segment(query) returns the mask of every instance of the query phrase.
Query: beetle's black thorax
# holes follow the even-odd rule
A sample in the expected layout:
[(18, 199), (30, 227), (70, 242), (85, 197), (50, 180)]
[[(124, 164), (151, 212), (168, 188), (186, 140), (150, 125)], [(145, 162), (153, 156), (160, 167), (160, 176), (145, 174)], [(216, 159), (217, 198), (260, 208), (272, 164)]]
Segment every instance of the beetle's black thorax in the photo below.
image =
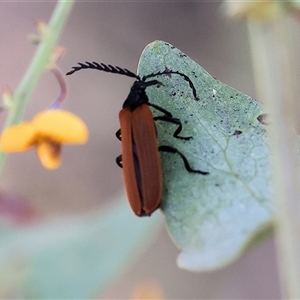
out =
[(126, 99), (123, 104), (123, 108), (129, 107), (132, 111), (137, 107), (140, 105), (148, 102), (148, 98), (146, 93), (145, 91), (147, 87), (148, 86), (146, 82), (142, 81), (135, 81), (132, 86), (130, 91)]
[(126, 108), (127, 107), (131, 109), (132, 111), (136, 109), (139, 105), (144, 104), (149, 102), (148, 96), (147, 96), (146, 92), (146, 88), (150, 86), (158, 84), (162, 84), (162, 83), (156, 80), (147, 81), (147, 82), (143, 79), (141, 79), (134, 82), (128, 95), (126, 99), (123, 104), (122, 108)]
[(148, 85), (146, 82), (142, 81), (135, 81), (132, 86), (130, 91), (126, 99), (123, 104), (123, 108), (129, 107), (132, 111), (140, 105), (148, 102), (148, 100), (149, 100), (145, 91)]

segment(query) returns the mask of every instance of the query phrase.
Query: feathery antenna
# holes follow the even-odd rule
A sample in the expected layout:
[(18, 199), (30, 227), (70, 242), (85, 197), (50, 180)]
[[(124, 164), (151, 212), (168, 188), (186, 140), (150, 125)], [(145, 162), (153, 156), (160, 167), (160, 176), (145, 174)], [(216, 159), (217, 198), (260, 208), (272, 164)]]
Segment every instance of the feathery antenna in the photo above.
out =
[(67, 72), (66, 75), (71, 75), (76, 72), (85, 69), (91, 69), (98, 70), (111, 73), (123, 75), (134, 78), (138, 79), (140, 81), (145, 81), (146, 79), (162, 75), (167, 75), (176, 74), (182, 76), (184, 80), (188, 82), (191, 89), (192, 89), (193, 95), (196, 101), (200, 99), (197, 95), (196, 90), (194, 85), (188, 76), (181, 72), (177, 71), (172, 71), (167, 69), (163, 71), (161, 71), (154, 73), (141, 77), (137, 75), (131, 71), (125, 68), (121, 68), (117, 66), (113, 66), (109, 64), (107, 65), (103, 63), (91, 62), (87, 62), (83, 63), (78, 62), (78, 66), (74, 66), (71, 71)]
[(93, 69), (102, 71), (112, 73), (123, 75), (130, 77), (137, 78), (135, 79), (140, 79), (139, 76), (129, 70), (125, 68), (121, 68), (117, 66), (115, 67), (109, 64), (110, 65), (107, 65), (103, 63), (98, 63), (93, 61), (93, 62), (78, 63), (78, 66), (75, 66), (71, 68), (73, 69), (65, 74), (67, 75), (71, 75), (76, 72), (83, 69)]

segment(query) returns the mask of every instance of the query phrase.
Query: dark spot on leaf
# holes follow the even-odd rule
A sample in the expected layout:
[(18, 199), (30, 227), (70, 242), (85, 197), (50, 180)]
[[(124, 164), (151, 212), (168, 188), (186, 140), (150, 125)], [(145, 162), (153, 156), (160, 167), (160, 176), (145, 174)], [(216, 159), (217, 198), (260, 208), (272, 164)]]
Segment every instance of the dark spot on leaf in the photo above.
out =
[(269, 119), (267, 114), (262, 114), (258, 116), (257, 119), (261, 124), (268, 125), (269, 123)]
[(234, 130), (236, 131), (232, 134), (234, 135), (238, 135), (242, 134), (242, 131), (240, 130)]
[(193, 74), (196, 79), (198, 77), (194, 71), (190, 72)]

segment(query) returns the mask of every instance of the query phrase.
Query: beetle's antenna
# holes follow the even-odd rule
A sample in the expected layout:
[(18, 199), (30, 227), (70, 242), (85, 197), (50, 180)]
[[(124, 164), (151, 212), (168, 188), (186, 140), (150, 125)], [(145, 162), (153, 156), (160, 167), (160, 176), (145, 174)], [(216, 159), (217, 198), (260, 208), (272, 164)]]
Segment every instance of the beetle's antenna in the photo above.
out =
[(191, 89), (192, 89), (193, 95), (196, 101), (200, 100), (199, 99), (199, 96), (198, 98), (197, 93), (194, 85), (190, 78), (185, 74), (178, 71), (172, 71), (167, 69), (164, 71), (162, 71), (155, 73), (150, 74), (142, 77), (142, 79), (143, 81), (149, 78), (158, 76), (163, 75), (177, 74), (183, 77), (185, 81), (187, 81), (188, 82)]
[(66, 73), (66, 75), (70, 75), (80, 70), (85, 69), (93, 69), (102, 71), (107, 72), (123, 75), (130, 77), (132, 77), (140, 80), (140, 77), (134, 73), (129, 70), (125, 68), (121, 68), (117, 66), (115, 66), (115, 67), (109, 64), (107, 65), (103, 63), (98, 63), (93, 61), (93, 62), (78, 63), (78, 66), (76, 66), (72, 67), (72, 70)]
[(135, 78), (139, 80), (145, 81), (146, 79), (162, 75), (178, 74), (184, 78), (184, 80), (188, 82), (190, 87), (192, 90), (195, 100), (199, 100), (199, 96), (198, 98), (195, 87), (193, 83), (189, 77), (185, 74), (178, 71), (173, 71), (166, 69), (166, 70), (150, 74), (142, 77), (142, 78), (137, 75), (131, 71), (125, 68), (121, 68), (117, 66), (113, 66), (109, 64), (107, 65), (103, 63), (91, 62), (87, 62), (83, 63), (78, 62), (78, 66), (74, 66), (71, 71), (67, 72), (66, 75), (71, 75), (74, 73), (83, 69), (93, 69), (111, 73), (123, 75), (130, 77)]

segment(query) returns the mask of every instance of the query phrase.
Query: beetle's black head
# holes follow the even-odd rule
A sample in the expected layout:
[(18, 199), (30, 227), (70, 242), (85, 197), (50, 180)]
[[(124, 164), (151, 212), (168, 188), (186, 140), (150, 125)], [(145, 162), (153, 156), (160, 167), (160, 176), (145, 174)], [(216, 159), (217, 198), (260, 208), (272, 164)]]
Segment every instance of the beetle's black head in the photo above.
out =
[(129, 108), (133, 111), (135, 108), (142, 104), (148, 103), (149, 99), (146, 93), (146, 88), (150, 86), (158, 84), (162, 84), (162, 83), (156, 80), (152, 80), (147, 82), (141, 79), (134, 82), (128, 95), (122, 106), (124, 108), (128, 107)]

